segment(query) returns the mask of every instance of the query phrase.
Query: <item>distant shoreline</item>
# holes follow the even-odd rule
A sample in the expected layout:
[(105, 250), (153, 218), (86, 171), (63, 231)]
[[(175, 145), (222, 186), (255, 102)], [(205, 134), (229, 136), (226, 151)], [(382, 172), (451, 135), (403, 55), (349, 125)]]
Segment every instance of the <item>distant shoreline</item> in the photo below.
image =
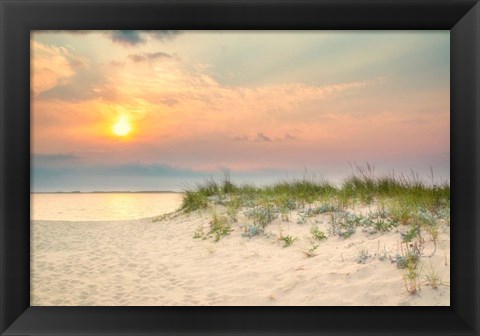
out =
[(31, 194), (153, 194), (180, 193), (184, 193), (181, 191), (89, 191), (85, 192), (77, 191), (69, 191), (41, 192), (33, 192), (32, 190)]

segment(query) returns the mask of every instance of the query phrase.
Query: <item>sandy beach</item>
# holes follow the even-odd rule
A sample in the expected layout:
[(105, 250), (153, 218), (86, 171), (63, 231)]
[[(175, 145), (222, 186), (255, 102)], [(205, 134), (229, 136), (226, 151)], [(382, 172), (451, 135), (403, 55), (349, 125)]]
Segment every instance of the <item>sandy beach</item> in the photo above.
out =
[[(193, 239), (197, 229), (208, 226), (212, 216), (211, 208), (184, 214), (176, 213), (158, 217), (124, 221), (96, 221), (80, 222), (58, 221), (31, 221), (31, 305), (80, 306), (153, 305), (157, 306), (270, 305), (355, 306), (359, 305), (388, 306), (448, 306), (450, 302), (450, 226), (441, 222), (436, 251), (432, 256), (434, 245), (427, 237), (419, 266), (421, 270), (420, 290), (413, 294), (407, 292), (402, 275), (392, 258), (401, 253), (400, 233), (406, 229), (402, 226), (386, 233), (373, 233), (358, 229), (350, 238), (344, 238), (327, 234), (327, 239), (314, 243), (311, 234), (312, 220), (323, 232), (328, 232), (329, 215), (321, 214), (302, 224), (297, 223), (298, 212), (292, 211), (287, 222), (278, 218), (268, 225), (263, 234), (249, 238), (244, 235), (244, 218), (240, 216), (238, 222), (233, 225), (231, 233), (216, 242), (212, 238)], [(432, 288), (427, 276), (434, 268), (440, 283), (437, 288)], [(291, 246), (285, 247), (278, 237), (289, 235), (296, 238)], [(351, 210), (361, 214), (372, 210), (365, 207)], [(305, 254), (313, 245), (317, 246), (310, 257)], [(218, 214), (224, 212), (226, 207), (216, 206)]]

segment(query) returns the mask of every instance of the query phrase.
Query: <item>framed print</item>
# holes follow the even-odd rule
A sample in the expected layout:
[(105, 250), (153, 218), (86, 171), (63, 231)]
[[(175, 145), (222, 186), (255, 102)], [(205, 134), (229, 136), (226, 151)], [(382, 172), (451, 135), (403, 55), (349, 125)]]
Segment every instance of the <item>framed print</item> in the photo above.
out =
[[(450, 184), (449, 180), (450, 104), (449, 31), (171, 31), (37, 31), (31, 31), (31, 258), (30, 305), (35, 306), (330, 306), (450, 306)], [(279, 55), (286, 45), (294, 45), (296, 50), (283, 58)], [(366, 157), (382, 165), (351, 163)], [(242, 62), (246, 49), (258, 56)]]
[(478, 334), (478, 239), (479, 71), (480, 7), (477, 1), (362, 2), (216, 1), (1, 1), (1, 110), (1, 335), (42, 334), (426, 334)]

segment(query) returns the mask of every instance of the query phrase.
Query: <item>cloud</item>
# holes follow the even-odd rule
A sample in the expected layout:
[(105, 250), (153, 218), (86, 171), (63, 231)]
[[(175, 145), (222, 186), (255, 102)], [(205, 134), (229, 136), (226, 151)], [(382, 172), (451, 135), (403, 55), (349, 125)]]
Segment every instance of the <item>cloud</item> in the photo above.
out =
[(252, 143), (257, 142), (270, 142), (273, 140), (272, 139), (259, 132), (254, 136), (242, 135), (238, 135), (230, 137), (231, 140), (238, 142), (248, 142)]
[(231, 137), (231, 140), (241, 142), (278, 142), (289, 141), (298, 140), (298, 138), (287, 133), (282, 137), (275, 137), (274, 139), (268, 136), (261, 132), (258, 132), (255, 137), (250, 137), (246, 135), (239, 135)]
[(248, 136), (244, 136), (240, 135), (241, 136), (234, 136), (233, 135), (232, 140), (242, 142), (250, 141), (249, 137)]
[(161, 59), (171, 59), (173, 56), (167, 53), (163, 52), (156, 52), (152, 53), (148, 53), (134, 54), (127, 55), (129, 59), (136, 63), (140, 62), (151, 61), (155, 61)]
[[(370, 84), (366, 82), (355, 82), (316, 86), (299, 83), (290, 83), (260, 86), (226, 86), (221, 84), (206, 71), (202, 69), (192, 69), (179, 62), (163, 62), (154, 66), (142, 61), (146, 57), (140, 57), (137, 63), (126, 66), (125, 71), (115, 71), (110, 74), (113, 84), (110, 88), (120, 101), (115, 102), (129, 109), (133, 108), (144, 111), (144, 115), (150, 120), (143, 132), (147, 133), (164, 134), (176, 128), (177, 137), (193, 137), (214, 132), (227, 132), (234, 125), (236, 134), (230, 134), (226, 137), (236, 141), (247, 141), (246, 138), (232, 138), (232, 136), (249, 136), (252, 141), (267, 142), (277, 138), (284, 138), (286, 133), (295, 134), (291, 125), (304, 121), (299, 117), (307, 105), (317, 107), (308, 112), (312, 118), (320, 119), (324, 115), (318, 107), (324, 101), (336, 97), (347, 91), (358, 91)], [(252, 121), (262, 135), (252, 134)]]
[(31, 88), (34, 94), (38, 94), (45, 91), (49, 90), (58, 85), (68, 83), (80, 68), (84, 67), (86, 63), (83, 59), (75, 55), (69, 50), (63, 47), (50, 46), (36, 41), (32, 41), (31, 72), (32, 77), (31, 84)]
[(125, 63), (123, 62), (112, 60), (114, 61), (110, 61), (109, 64), (114, 67), (121, 67), (125, 66)]
[(271, 142), (272, 140), (271, 138), (260, 132), (258, 132), (255, 139), (253, 140), (256, 142)]
[(298, 140), (298, 138), (297, 137), (292, 135), (288, 133), (286, 133), (283, 138), (278, 138), (275, 140), (280, 141), (289, 141)]
[(149, 31), (145, 31), (151, 36), (156, 39), (162, 41), (171, 40), (177, 37), (181, 32), (177, 30), (151, 30)]
[(162, 41), (170, 40), (175, 38), (180, 32), (175, 30), (117, 30), (115, 31), (111, 31), (107, 33), (109, 37), (113, 42), (118, 43), (124, 46), (136, 46), (145, 43), (149, 37)]
[(38, 98), (48, 100), (56, 99), (66, 101), (71, 101), (76, 102), (102, 98), (108, 98), (113, 99), (114, 91), (109, 88), (114, 85), (114, 83), (109, 75), (111, 69), (121, 69), (123, 66), (116, 63), (108, 62), (110, 63), (107, 65), (85, 66), (77, 70), (68, 81), (59, 82), (54, 86), (38, 94)]
[(167, 97), (167, 98), (160, 100), (161, 103), (170, 107), (172, 107), (180, 103), (177, 99)]
[(140, 34), (140, 31), (132, 30), (116, 30), (118, 31), (113, 31), (109, 33), (109, 35), (112, 41), (123, 45), (129, 46), (133, 46), (142, 43), (146, 41), (144, 37)]

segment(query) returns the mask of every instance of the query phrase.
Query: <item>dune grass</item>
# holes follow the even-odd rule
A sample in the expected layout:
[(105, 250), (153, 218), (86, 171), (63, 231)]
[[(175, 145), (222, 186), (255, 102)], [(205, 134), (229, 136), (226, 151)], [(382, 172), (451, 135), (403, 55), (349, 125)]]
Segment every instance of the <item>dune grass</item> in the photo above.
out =
[[(338, 186), (324, 180), (312, 178), (307, 175), (303, 178), (282, 181), (268, 186), (257, 186), (250, 184), (236, 185), (231, 180), (228, 172), (222, 181), (207, 179), (193, 190), (187, 190), (183, 195), (181, 211), (188, 212), (206, 208), (211, 204), (223, 204), (230, 208), (231, 217), (235, 219), (236, 211), (241, 207), (254, 208), (252, 216), (263, 226), (271, 220), (271, 213), (273, 209), (281, 215), (283, 219), (288, 220), (290, 211), (297, 209), (305, 209), (316, 214), (337, 211), (360, 204), (368, 205), (374, 202), (381, 203), (391, 218), (403, 225), (411, 224), (425, 220), (419, 217), (419, 212), (436, 215), (449, 214), (450, 198), (450, 185), (445, 182), (440, 184), (432, 183), (428, 184), (424, 182), (414, 173), (406, 177), (402, 175), (397, 177), (393, 174), (385, 176), (375, 176), (373, 167), (368, 164), (364, 167), (356, 166), (356, 170)], [(312, 204), (321, 204), (316, 208), (312, 208)], [(303, 217), (308, 217), (309, 213), (303, 213)]]
[[(420, 279), (422, 275), (421, 258), (432, 256), (436, 253), (440, 222), (450, 226), (450, 185), (446, 182), (436, 184), (432, 176), (430, 183), (426, 183), (413, 172), (407, 176), (390, 174), (385, 176), (375, 176), (373, 167), (368, 165), (362, 167), (355, 166), (354, 172), (339, 184), (335, 185), (323, 179), (317, 179), (306, 174), (303, 178), (280, 181), (269, 186), (242, 185), (233, 183), (227, 171), (223, 180), (207, 179), (195, 188), (184, 192), (180, 212), (187, 213), (203, 209), (213, 211), (208, 228), (199, 227), (193, 234), (193, 238), (212, 238), (216, 242), (231, 233), (233, 225), (238, 225), (241, 230), (241, 235), (249, 239), (261, 235), (269, 237), (266, 228), (273, 221), (290, 222), (292, 213), (298, 225), (310, 225), (310, 235), (311, 248), (300, 250), (307, 258), (316, 256), (317, 243), (335, 236), (341, 239), (350, 239), (359, 229), (370, 234), (381, 234), (395, 230), (399, 233), (401, 253), (389, 258), (402, 273), (404, 287), (408, 293), (414, 294), (420, 290)], [(357, 262), (363, 265), (372, 259), (365, 246), (358, 250)], [(290, 246), (299, 238), (281, 234), (277, 238), (285, 249)], [(432, 288), (436, 288), (439, 282), (437, 273), (433, 270), (425, 276)], [(327, 232), (321, 231), (317, 225), (320, 215), (328, 223)], [(435, 247), (430, 255), (424, 255), (423, 250), (428, 240)], [(380, 261), (388, 259), (385, 247), (383, 253), (379, 251), (375, 254)], [(360, 213), (354, 210), (356, 206), (361, 206), (369, 211)], [(223, 214), (215, 213), (218, 205), (223, 206)]]
[[(448, 225), (450, 221), (450, 187), (448, 183), (435, 183), (432, 172), (431, 183), (425, 183), (413, 172), (408, 176), (391, 174), (384, 176), (375, 176), (373, 167), (368, 164), (364, 166), (356, 166), (352, 174), (339, 185), (335, 185), (323, 179), (317, 179), (307, 174), (301, 179), (284, 180), (268, 186), (256, 186), (252, 184), (237, 185), (231, 181), (230, 175), (227, 171), (222, 181), (217, 181), (211, 178), (206, 180), (195, 188), (184, 192), (180, 210), (185, 213), (208, 208), (214, 205), (222, 205), (226, 207), (228, 220), (232, 223), (237, 222), (240, 210), (249, 222), (244, 234), (250, 237), (264, 231), (266, 226), (279, 217), (284, 221), (290, 221), (290, 213), (295, 210), (297, 214), (297, 224), (303, 224), (319, 214), (329, 214), (331, 218), (330, 234), (346, 239), (353, 235), (359, 226), (371, 233), (390, 231), (400, 225), (409, 225), (411, 230), (402, 234), (409, 236), (421, 231), (428, 232), (435, 244), (438, 236), (437, 221), (442, 218)], [(351, 213), (347, 209), (360, 205), (369, 205), (376, 202), (377, 211), (365, 217)]]
[[(238, 222), (239, 214), (244, 219), (242, 235), (250, 238), (264, 233), (266, 226), (278, 218), (286, 222), (290, 221), (290, 214), (295, 211), (297, 224), (313, 223), (318, 215), (324, 214), (330, 217), (329, 235), (347, 239), (356, 233), (358, 227), (371, 234), (388, 232), (402, 225), (401, 234), (403, 242), (411, 242), (417, 239), (425, 239), (419, 235), (423, 232), (428, 235), (435, 245), (435, 254), (438, 235), (438, 220), (444, 220), (449, 226), (450, 220), (450, 187), (448, 183), (435, 183), (432, 175), (431, 183), (425, 183), (413, 172), (408, 176), (390, 174), (385, 176), (375, 176), (373, 167), (368, 164), (364, 166), (355, 166), (353, 173), (340, 184), (335, 185), (323, 179), (319, 179), (307, 174), (301, 179), (283, 180), (268, 186), (256, 186), (252, 184), (236, 184), (231, 181), (230, 174), (226, 172), (223, 180), (206, 179), (194, 189), (184, 191), (180, 212), (187, 213), (220, 205), (226, 208), (225, 217), (215, 218), (211, 222), (231, 225)], [(358, 205), (369, 206), (374, 203), (376, 211), (363, 216), (349, 210)], [(214, 234), (217, 240), (226, 235), (228, 230), (217, 230), (216, 225), (210, 234)], [(314, 239), (319, 241), (328, 238), (323, 232), (312, 232)], [(195, 237), (199, 238), (201, 234), (196, 232)]]

